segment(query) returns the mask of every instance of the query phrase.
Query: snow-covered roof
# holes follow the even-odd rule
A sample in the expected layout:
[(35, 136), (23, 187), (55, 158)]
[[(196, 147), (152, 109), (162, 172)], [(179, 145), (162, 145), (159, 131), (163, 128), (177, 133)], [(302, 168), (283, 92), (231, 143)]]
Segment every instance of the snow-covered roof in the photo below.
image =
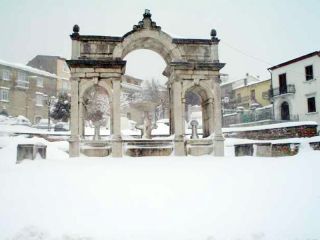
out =
[(54, 74), (50, 73), (45, 71), (22, 64), (18, 63), (10, 63), (6, 61), (0, 59), (0, 65), (1, 65), (12, 68), (17, 69), (31, 73), (47, 77), (56, 78), (61, 78)]
[(225, 81), (220, 84), (220, 86), (222, 86), (234, 83), (235, 82), (240, 80), (238, 79), (236, 80), (231, 80)]
[(245, 87), (261, 83), (267, 81), (272, 81), (269, 79), (265, 79), (267, 80), (263, 80), (257, 81), (249, 82), (246, 84), (244, 84), (244, 83), (240, 85), (233, 88), (233, 90), (239, 89)]
[(320, 57), (320, 51), (315, 51), (311, 53), (309, 53), (307, 54), (290, 60), (279, 64), (271, 67), (268, 69), (271, 70), (271, 71), (276, 69), (279, 68), (295, 63), (311, 57), (316, 56)]

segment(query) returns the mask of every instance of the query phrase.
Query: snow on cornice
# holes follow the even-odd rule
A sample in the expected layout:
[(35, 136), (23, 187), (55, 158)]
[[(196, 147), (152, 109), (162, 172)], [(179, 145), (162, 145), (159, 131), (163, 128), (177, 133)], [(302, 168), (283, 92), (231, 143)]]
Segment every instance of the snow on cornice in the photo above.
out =
[(54, 78), (61, 78), (54, 74), (51, 73), (28, 66), (18, 63), (10, 63), (6, 61), (0, 59), (0, 65), (16, 69), (24, 71), (35, 74), (42, 76)]

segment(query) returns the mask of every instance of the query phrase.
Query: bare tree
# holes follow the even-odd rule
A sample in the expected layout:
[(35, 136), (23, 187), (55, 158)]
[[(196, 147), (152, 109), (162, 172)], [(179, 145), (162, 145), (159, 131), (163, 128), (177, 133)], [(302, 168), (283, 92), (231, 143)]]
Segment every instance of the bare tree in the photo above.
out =
[(92, 122), (94, 126), (95, 130), (94, 136), (94, 140), (98, 140), (101, 139), (100, 134), (100, 127), (107, 124), (107, 120), (110, 115), (110, 106), (108, 97), (107, 93), (102, 87), (96, 86), (93, 88), (88, 92), (84, 102), (84, 104), (86, 111), (86, 119)]

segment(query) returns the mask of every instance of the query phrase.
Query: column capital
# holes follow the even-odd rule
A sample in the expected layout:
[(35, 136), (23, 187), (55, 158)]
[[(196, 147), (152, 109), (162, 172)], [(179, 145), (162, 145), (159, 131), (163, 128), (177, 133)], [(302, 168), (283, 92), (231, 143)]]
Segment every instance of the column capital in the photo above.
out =
[(213, 78), (214, 82), (219, 83), (220, 85), (221, 81), (220, 75), (214, 75)]
[(79, 83), (80, 79), (79, 77), (71, 76), (74, 74), (71, 74), (70, 81), (78, 81)]

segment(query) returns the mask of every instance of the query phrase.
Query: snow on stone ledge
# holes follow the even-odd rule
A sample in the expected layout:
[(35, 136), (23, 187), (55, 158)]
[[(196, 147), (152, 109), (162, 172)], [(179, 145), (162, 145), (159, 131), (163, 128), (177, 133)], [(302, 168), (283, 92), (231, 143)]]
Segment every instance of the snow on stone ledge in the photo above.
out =
[(265, 125), (258, 126), (242, 127), (237, 127), (223, 128), (223, 132), (235, 132), (248, 131), (252, 131), (268, 129), (273, 129), (289, 127), (303, 126), (308, 125), (312, 126), (317, 125), (317, 123), (313, 121), (301, 121), (299, 122), (288, 122), (280, 123)]

